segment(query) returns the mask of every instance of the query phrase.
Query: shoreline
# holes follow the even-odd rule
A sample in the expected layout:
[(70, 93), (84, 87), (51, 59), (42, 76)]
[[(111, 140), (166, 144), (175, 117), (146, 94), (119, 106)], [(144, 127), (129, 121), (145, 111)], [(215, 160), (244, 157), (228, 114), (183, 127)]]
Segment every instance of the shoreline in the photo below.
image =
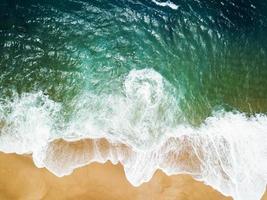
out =
[[(107, 200), (134, 199), (139, 200), (156, 199), (196, 200), (200, 199), (211, 200), (231, 200), (232, 198), (224, 196), (217, 191), (201, 182), (196, 181), (188, 175), (176, 175), (168, 176), (159, 170), (155, 173), (150, 181), (138, 187), (132, 186), (126, 179), (123, 168), (120, 164), (114, 165), (109, 162), (103, 164), (93, 163), (77, 169), (70, 175), (62, 177), (58, 177), (54, 175), (46, 169), (37, 168), (30, 157), (21, 155), (0, 153), (0, 199), (3, 200), (21, 199), (19, 200), (42, 199), (56, 199), (60, 200), (66, 199)], [(266, 192), (262, 200), (267, 200)]]

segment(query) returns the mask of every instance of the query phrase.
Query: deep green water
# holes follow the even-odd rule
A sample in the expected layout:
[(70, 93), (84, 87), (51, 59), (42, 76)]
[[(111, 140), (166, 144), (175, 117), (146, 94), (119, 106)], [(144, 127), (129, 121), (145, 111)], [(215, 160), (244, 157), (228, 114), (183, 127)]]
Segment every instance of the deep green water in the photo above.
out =
[(162, 75), (178, 91), (175, 95), (179, 99), (179, 106), (185, 119), (193, 124), (201, 122), (215, 110), (221, 109), (241, 111), (250, 114), (267, 112), (267, 4), (264, 0), (254, 1), (242, 1), (238, 0), (218, 1), (205, 0), (201, 1), (185, 0), (174, 2), (178, 6), (177, 10), (157, 5), (151, 1), (72, 1), (68, 0), (54, 1), (44, 0), (38, 1), (0, 0), (0, 93), (2, 99), (11, 98), (15, 93), (20, 94), (41, 91), (54, 101), (63, 103), (66, 113), (71, 112), (73, 105), (72, 100), (85, 91), (92, 91), (97, 94), (102, 93), (123, 93), (122, 84), (125, 77), (133, 69), (151, 68)]

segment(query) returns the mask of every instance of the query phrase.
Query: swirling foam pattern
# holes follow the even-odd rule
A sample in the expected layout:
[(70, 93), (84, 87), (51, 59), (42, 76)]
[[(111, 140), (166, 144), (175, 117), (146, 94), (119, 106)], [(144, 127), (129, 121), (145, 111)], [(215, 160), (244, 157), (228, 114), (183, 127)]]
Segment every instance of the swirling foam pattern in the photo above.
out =
[(124, 167), (128, 180), (135, 186), (149, 180), (158, 168), (169, 174), (187, 173), (237, 200), (259, 200), (266, 188), (267, 176), (267, 41), (267, 5), (265, 1), (253, 1), (227, 0), (215, 1), (205, 0), (157, 1), (151, 0), (135, 1), (127, 0), (119, 1), (97, 0), (26, 1), (8, 0), (0, 2), (0, 150), (4, 152), (14, 152), (20, 154), (32, 154), (35, 164), (39, 167), (45, 167), (58, 176), (70, 174), (74, 169), (94, 161), (103, 162), (110, 160), (114, 163), (120, 162)]

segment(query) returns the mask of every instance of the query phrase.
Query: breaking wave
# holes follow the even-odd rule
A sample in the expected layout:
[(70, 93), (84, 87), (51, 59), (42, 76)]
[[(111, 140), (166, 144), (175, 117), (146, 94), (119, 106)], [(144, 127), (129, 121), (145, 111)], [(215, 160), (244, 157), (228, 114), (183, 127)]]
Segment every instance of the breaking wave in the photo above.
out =
[(2, 99), (0, 106), (0, 150), (8, 153), (31, 154), (37, 167), (45, 167), (57, 176), (69, 175), (74, 169), (96, 161), (102, 163), (109, 160), (113, 163), (119, 162), (123, 165), (127, 179), (135, 186), (139, 185), (150, 180), (156, 170), (161, 169), (168, 175), (184, 173), (192, 175), (196, 179), (202, 181), (216, 189), (225, 195), (230, 195), (236, 200), (253, 200), (260, 199), (266, 188), (267, 174), (267, 151), (266, 147), (267, 139), (267, 116), (258, 114), (250, 117), (238, 112), (214, 111), (213, 115), (209, 117), (199, 126), (192, 126), (186, 122), (178, 105), (183, 96), (183, 92), (176, 89), (158, 73), (151, 69), (137, 70), (133, 69), (124, 79), (121, 93), (106, 93), (100, 94), (89, 92), (84, 92), (71, 102), (75, 106), (68, 120), (63, 120), (62, 104), (49, 99), (43, 92), (33, 93), (25, 93), (21, 95), (14, 95), (12, 99)]
[(178, 6), (172, 2), (170, 1), (163, 2), (159, 2), (155, 0), (152, 0), (156, 5), (166, 7), (166, 6), (171, 8), (175, 10), (178, 9)]

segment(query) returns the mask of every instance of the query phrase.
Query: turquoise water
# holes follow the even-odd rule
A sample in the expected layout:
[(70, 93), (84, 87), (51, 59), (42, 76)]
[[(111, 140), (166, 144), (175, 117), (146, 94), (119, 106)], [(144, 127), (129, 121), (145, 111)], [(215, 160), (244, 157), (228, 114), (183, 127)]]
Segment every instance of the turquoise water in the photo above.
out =
[(179, 105), (186, 120), (194, 124), (202, 121), (211, 114), (214, 109), (238, 110), (249, 114), (260, 113), (266, 113), (267, 85), (267, 41), (266, 37), (267, 29), (267, 4), (263, 1), (217, 1), (181, 1), (177, 2), (178, 9), (174, 10), (169, 7), (161, 7), (150, 1), (69, 1), (65, 0), (57, 2), (51, 1), (5, 1), (1, 0), (1, 22), (0, 26), (1, 36), (1, 63), (0, 90), (2, 98), (9, 97), (15, 92), (20, 95), (26, 92), (32, 92), (43, 91), (50, 99), (69, 105), (71, 100), (84, 91), (92, 91), (96, 93), (122, 93), (122, 81), (132, 69), (139, 69), (150, 68), (158, 72), (178, 90), (177, 98), (182, 99)]
[[(239, 200), (246, 195), (245, 185), (252, 190), (248, 200), (258, 199), (266, 184), (265, 176), (260, 180), (254, 178), (266, 173), (266, 147), (267, 81), (267, 4), (264, 0), (226, 0), (222, 1), (202, 0), (159, 1), (149, 0), (140, 1), (126, 0), (121, 1), (97, 0), (62, 0), (58, 1), (46, 0), (38, 1), (0, 0), (0, 129), (0, 149), (6, 152), (31, 153), (39, 157), (40, 150), (56, 138), (108, 138), (131, 146), (137, 151), (151, 150), (171, 137), (188, 136), (192, 141), (189, 146), (201, 149), (211, 156), (205, 159), (201, 157), (206, 174), (217, 165), (215, 161), (210, 163), (213, 157), (214, 149), (209, 149), (210, 143), (201, 140), (218, 142), (218, 157), (226, 169), (233, 169), (234, 178), (229, 171), (230, 186), (223, 186), (214, 182), (211, 176), (198, 178), (215, 187), (220, 191)], [(241, 171), (250, 183), (245, 182), (239, 187), (235, 178), (237, 171)], [(253, 191), (253, 182), (259, 183), (261, 189)], [(252, 163), (242, 168), (235, 162)], [(262, 163), (259, 168), (253, 167), (253, 159), (258, 163)], [(178, 145), (169, 147), (178, 151)], [(184, 172), (193, 171), (185, 167)], [(160, 165), (156, 163), (154, 167), (158, 169)], [(223, 138), (217, 141), (216, 137)]]

